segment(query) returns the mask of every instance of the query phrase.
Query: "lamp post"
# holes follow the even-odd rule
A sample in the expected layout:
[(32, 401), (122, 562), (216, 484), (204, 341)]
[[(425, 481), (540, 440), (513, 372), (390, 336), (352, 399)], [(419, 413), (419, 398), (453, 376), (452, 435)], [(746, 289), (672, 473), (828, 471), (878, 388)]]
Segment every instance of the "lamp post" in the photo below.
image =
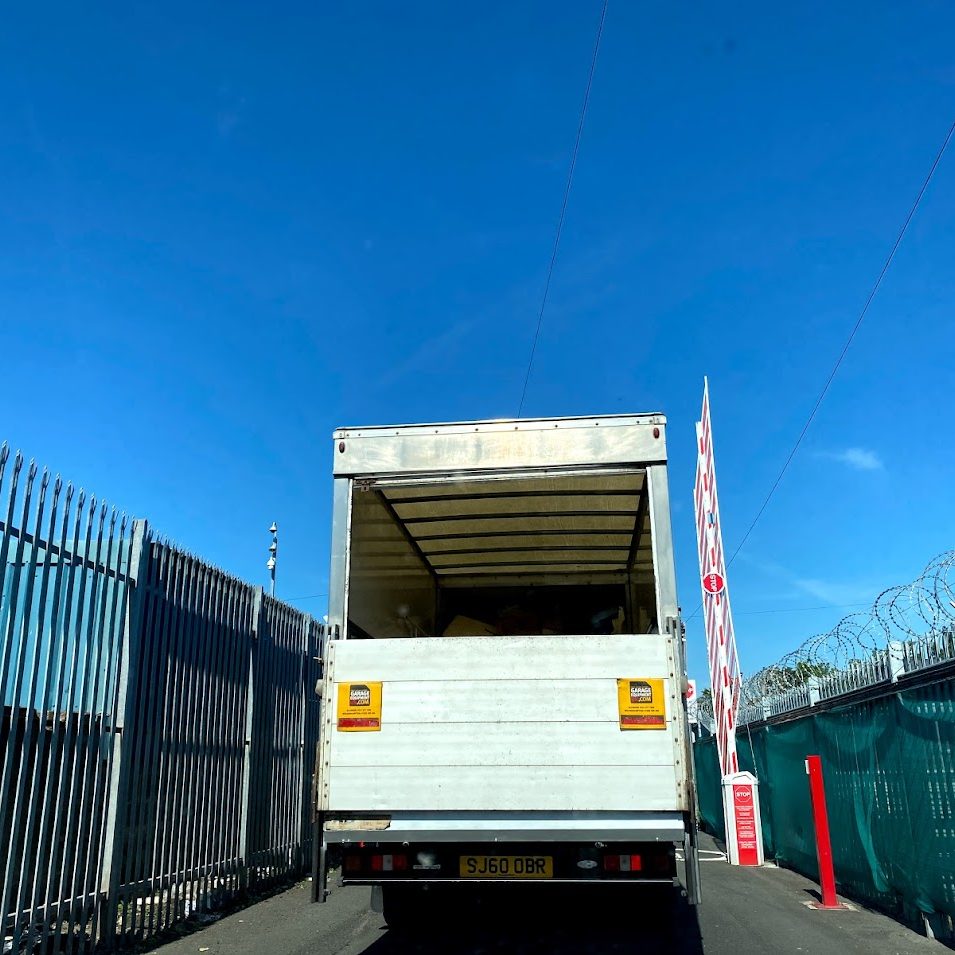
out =
[(274, 521), (268, 531), (272, 534), (272, 540), (269, 547), (269, 558), (267, 562), (267, 567), (270, 573), (270, 596), (274, 598), (275, 594), (276, 561), (277, 555), (277, 525)]

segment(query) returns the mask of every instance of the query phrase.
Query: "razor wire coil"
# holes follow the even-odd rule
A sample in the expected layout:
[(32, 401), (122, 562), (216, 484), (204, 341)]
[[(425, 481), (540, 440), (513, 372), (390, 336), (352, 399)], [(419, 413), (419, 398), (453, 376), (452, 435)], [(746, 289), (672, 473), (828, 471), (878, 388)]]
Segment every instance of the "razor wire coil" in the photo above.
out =
[[(955, 660), (955, 549), (936, 555), (912, 583), (890, 587), (878, 595), (869, 610), (846, 615), (829, 631), (811, 635), (797, 648), (743, 680), (740, 688), (738, 723), (743, 724), (769, 718), (826, 699), (890, 680), (897, 672), (910, 672)], [(699, 698), (698, 713), (703, 724), (713, 724), (712, 696), (706, 692)]]

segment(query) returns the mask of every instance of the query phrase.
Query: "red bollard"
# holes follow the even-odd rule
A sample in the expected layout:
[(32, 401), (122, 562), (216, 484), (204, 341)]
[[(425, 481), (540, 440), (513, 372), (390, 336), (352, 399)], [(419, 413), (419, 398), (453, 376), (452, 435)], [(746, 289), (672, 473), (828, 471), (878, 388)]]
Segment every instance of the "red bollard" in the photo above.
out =
[(815, 832), (820, 884), (822, 899), (815, 907), (825, 909), (838, 909), (843, 907), (837, 900), (827, 809), (826, 805), (821, 758), (817, 755), (810, 755), (805, 760), (806, 770), (809, 777)]

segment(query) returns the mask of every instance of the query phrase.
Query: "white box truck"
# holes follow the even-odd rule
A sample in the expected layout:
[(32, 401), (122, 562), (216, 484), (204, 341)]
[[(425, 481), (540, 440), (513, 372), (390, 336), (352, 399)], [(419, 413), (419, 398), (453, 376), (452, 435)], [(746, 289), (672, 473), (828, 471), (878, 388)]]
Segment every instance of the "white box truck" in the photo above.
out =
[(694, 781), (685, 702), (685, 648), (677, 604), (669, 509), (664, 416), (650, 414), (340, 429), (334, 435), (334, 494), (328, 631), (320, 687), (324, 710), (315, 779), (314, 898), (325, 900), (329, 846), (339, 847), (342, 883), (371, 885), (390, 925), (407, 922), (442, 884), (516, 882), (677, 884), (677, 852), (685, 857), (685, 889), (692, 904), (699, 902)]

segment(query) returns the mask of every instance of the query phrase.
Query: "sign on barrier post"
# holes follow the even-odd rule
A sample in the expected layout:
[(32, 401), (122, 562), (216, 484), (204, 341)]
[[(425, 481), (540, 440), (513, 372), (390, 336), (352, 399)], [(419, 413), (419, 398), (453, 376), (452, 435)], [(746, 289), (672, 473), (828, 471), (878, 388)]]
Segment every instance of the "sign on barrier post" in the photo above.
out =
[(685, 695), (687, 710), (687, 715), (689, 723), (694, 727), (699, 721), (698, 708), (699, 704), (697, 692), (697, 683), (695, 679), (688, 679)]
[(725, 775), (722, 782), (724, 816), (726, 825), (727, 858), (731, 864), (743, 866), (761, 866), (764, 860), (758, 793), (758, 780), (753, 774), (744, 771)]

